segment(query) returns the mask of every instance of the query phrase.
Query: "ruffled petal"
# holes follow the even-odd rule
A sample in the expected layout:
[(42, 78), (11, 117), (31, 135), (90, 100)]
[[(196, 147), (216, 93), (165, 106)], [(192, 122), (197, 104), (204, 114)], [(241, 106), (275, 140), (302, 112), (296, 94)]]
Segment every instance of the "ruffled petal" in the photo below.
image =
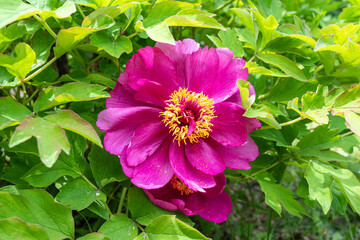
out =
[(134, 96), (135, 99), (142, 102), (151, 104), (157, 106), (162, 107), (162, 108), (166, 106), (165, 101), (169, 99), (171, 92), (167, 91), (168, 89), (165, 88), (160, 84), (156, 82), (151, 81), (147, 79), (138, 79), (135, 84), (133, 81), (131, 85), (134, 89), (138, 90), (137, 91)]
[(173, 142), (170, 147), (169, 158), (170, 156), (170, 162), (176, 176), (187, 186), (191, 189), (197, 191), (201, 192), (205, 192), (204, 189), (213, 187), (216, 183), (212, 175), (208, 175), (198, 170), (192, 166), (188, 161), (185, 156), (184, 145), (178, 146), (178, 142)]
[(215, 113), (217, 117), (211, 120), (212, 125), (212, 131), (209, 135), (214, 139), (225, 146), (239, 146), (243, 144), (246, 140), (247, 134), (247, 130), (243, 121), (243, 116), (245, 109), (235, 104), (227, 102), (222, 102), (214, 105)]
[(185, 145), (185, 151), (187, 158), (191, 165), (202, 172), (206, 174), (215, 175), (225, 170), (225, 166), (224, 162), (218, 153), (209, 145), (203, 140), (199, 139), (198, 143), (189, 144)]
[(156, 43), (155, 47), (156, 47), (162, 50), (162, 52), (166, 54), (174, 64), (180, 86), (185, 88), (185, 63), (186, 55), (192, 54), (194, 52), (198, 51), (200, 47), (198, 43), (192, 39), (185, 39), (181, 41), (176, 41), (176, 44), (174, 45), (163, 43)]
[(226, 192), (222, 192), (218, 197), (214, 198), (206, 198), (206, 209), (203, 210), (199, 215), (206, 220), (217, 223), (220, 223), (228, 219), (227, 215), (230, 214), (232, 207), (232, 202), (230, 197)]
[(142, 163), (140, 165), (136, 166), (132, 177), (131, 182), (137, 186), (144, 189), (154, 189), (162, 187), (166, 185), (170, 180), (174, 174), (169, 161), (169, 146), (171, 143), (171, 141), (165, 141), (157, 150)]
[(214, 181), (215, 179), (216, 184), (214, 187), (207, 189), (206, 188), (206, 193), (200, 193), (202, 194), (206, 197), (208, 198), (212, 198), (216, 197), (220, 195), (224, 189), (226, 184), (226, 179), (224, 173), (220, 173), (220, 174), (214, 176)]
[(169, 135), (168, 130), (161, 121), (152, 122), (146, 123), (142, 125), (135, 130), (134, 135), (129, 144), (127, 150), (127, 161), (129, 166), (136, 166), (146, 160), (147, 157), (154, 153), (157, 149), (164, 141)]
[(205, 89), (211, 86), (216, 79), (218, 70), (219, 58), (214, 48), (205, 47), (205, 48), (199, 50), (187, 56), (185, 61), (186, 85), (189, 90), (197, 93), (204, 92), (206, 95)]
[(140, 88), (144, 88), (138, 80), (141, 79), (146, 79), (152, 82), (158, 83), (159, 88), (160, 88), (167, 93), (171, 93), (179, 88), (179, 84), (177, 78), (175, 68), (169, 57), (164, 54), (159, 48), (150, 47), (146, 47), (139, 50), (139, 53), (134, 55), (130, 61), (126, 64), (126, 68), (125, 70), (128, 75), (130, 80), (128, 84), (131, 88), (139, 90)]
[(217, 143), (213, 140), (211, 143), (212, 147), (218, 151), (221, 155), (225, 163), (226, 168), (234, 169), (247, 170), (251, 168), (249, 162), (254, 160), (258, 157), (259, 153), (258, 148), (255, 142), (248, 136), (246, 141), (243, 145), (236, 147), (225, 147), (221, 144)]

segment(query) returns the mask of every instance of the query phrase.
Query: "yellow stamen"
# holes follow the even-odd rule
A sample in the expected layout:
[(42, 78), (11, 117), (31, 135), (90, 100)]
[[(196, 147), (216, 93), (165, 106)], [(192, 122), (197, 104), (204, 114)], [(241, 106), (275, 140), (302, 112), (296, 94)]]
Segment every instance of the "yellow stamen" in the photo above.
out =
[[(166, 101), (167, 105), (164, 112), (159, 113), (164, 118), (162, 120), (169, 129), (169, 132), (174, 136), (174, 140), (178, 140), (179, 146), (182, 140), (186, 145), (188, 139), (192, 143), (197, 143), (199, 138), (204, 138), (209, 137), (209, 132), (211, 132), (211, 128), (213, 125), (210, 121), (217, 116), (214, 115), (213, 99), (209, 98), (201, 92), (202, 93), (196, 93), (183, 88), (179, 88), (179, 90), (174, 92), (170, 95), (170, 99)], [(196, 124), (195, 130), (191, 134), (187, 134), (189, 130), (189, 125), (179, 120), (184, 117), (182, 116), (184, 109), (180, 108), (188, 105), (195, 108), (198, 112), (198, 116), (194, 120)]]
[(185, 192), (185, 195), (189, 195), (189, 194), (194, 192), (194, 191), (188, 188), (182, 181), (178, 179), (176, 175), (175, 175), (171, 178), (170, 182), (171, 186), (175, 189), (179, 190), (181, 193), (182, 196)]

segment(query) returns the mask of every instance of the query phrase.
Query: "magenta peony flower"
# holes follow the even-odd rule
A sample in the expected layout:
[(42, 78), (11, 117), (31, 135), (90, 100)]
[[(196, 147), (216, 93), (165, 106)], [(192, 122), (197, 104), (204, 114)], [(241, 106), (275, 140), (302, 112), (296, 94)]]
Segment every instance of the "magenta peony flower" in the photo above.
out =
[(227, 193), (223, 191), (226, 181), (224, 174), (222, 173), (215, 176), (214, 177), (216, 184), (215, 186), (206, 190), (206, 193), (196, 192), (190, 189), (175, 176), (163, 187), (158, 189), (144, 190), (151, 201), (156, 205), (167, 210), (173, 211), (178, 210), (188, 215), (199, 215), (206, 220), (218, 223), (225, 221), (232, 208), (232, 202), (230, 197)]
[[(258, 148), (248, 134), (260, 127), (260, 121), (242, 116), (246, 110), (241, 106), (241, 99), (236, 80), (241, 79), (246, 80), (248, 73), (247, 68), (243, 69), (245, 62), (242, 58), (233, 58), (233, 54), (228, 48), (200, 48), (198, 43), (190, 39), (186, 39), (173, 45), (157, 43), (155, 47), (147, 47), (138, 51), (126, 65), (125, 71), (121, 74), (117, 83), (106, 102), (107, 109), (101, 112), (98, 117), (97, 124), (100, 130), (106, 132), (104, 143), (105, 149), (114, 155), (121, 155), (120, 160), (125, 173), (135, 185), (144, 189), (157, 189), (161, 192), (168, 188), (172, 178), (176, 176), (190, 190), (188, 198), (195, 198), (206, 197), (209, 190), (217, 187), (217, 177), (225, 168), (240, 169), (250, 169), (249, 161), (253, 161), (258, 155)], [(154, 199), (162, 198), (152, 190), (148, 190), (148, 196), (153, 195)], [(250, 85), (250, 95), (255, 95), (254, 89)], [(195, 212), (192, 208), (187, 206), (183, 208)], [(186, 206), (190, 204), (187, 200), (182, 199)], [(226, 198), (222, 192), (218, 197)], [(209, 207), (214, 200), (208, 200)], [(182, 208), (178, 203), (177, 208)]]

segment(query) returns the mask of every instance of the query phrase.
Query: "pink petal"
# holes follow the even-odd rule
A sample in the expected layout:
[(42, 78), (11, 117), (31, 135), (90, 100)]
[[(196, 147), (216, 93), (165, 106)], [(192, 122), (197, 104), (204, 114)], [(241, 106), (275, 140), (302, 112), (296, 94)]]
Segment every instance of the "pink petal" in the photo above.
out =
[(171, 143), (171, 141), (165, 141), (157, 150), (142, 163), (140, 165), (136, 166), (133, 174), (133, 178), (131, 180), (132, 183), (141, 188), (148, 189), (153, 189), (162, 187), (168, 183), (174, 174), (170, 164), (168, 155), (169, 151), (169, 146)]
[(185, 39), (181, 41), (177, 41), (175, 45), (168, 44), (164, 43), (156, 43), (155, 47), (156, 47), (162, 50), (162, 52), (166, 54), (174, 64), (177, 73), (179, 84), (181, 87), (185, 87), (185, 63), (186, 55), (188, 55), (199, 50), (199, 43), (198, 43), (192, 39)]
[(126, 66), (126, 72), (130, 80), (128, 85), (134, 89), (134, 86), (138, 84), (138, 79), (146, 79), (153, 82), (157, 83), (160, 88), (167, 93), (171, 93), (176, 90), (177, 90), (179, 86), (174, 65), (168, 57), (158, 48), (150, 47), (146, 47), (139, 50), (139, 53), (134, 55), (131, 60), (129, 60)]
[(198, 193), (194, 193), (180, 199), (173, 199), (172, 202), (177, 205), (179, 211), (180, 211), (187, 215), (196, 215), (205, 210), (206, 206), (204, 203), (208, 200), (205, 197)]
[[(204, 91), (208, 87), (210, 87), (212, 83), (216, 80), (218, 70), (219, 58), (214, 48), (210, 48), (206, 47), (198, 50), (190, 55), (188, 55), (185, 61), (186, 85), (190, 91), (199, 93)], [(209, 96), (210, 98), (213, 96)]]
[(156, 82), (145, 79), (140, 79), (136, 82), (136, 86), (131, 86), (135, 88), (136, 88), (137, 92), (135, 94), (135, 98), (136, 100), (162, 107), (162, 108), (166, 106), (165, 101), (168, 100), (172, 92), (168, 91), (168, 89), (162, 85)]
[(123, 171), (127, 177), (132, 178), (135, 170), (135, 167), (129, 166), (127, 162), (127, 156), (126, 154), (128, 146), (125, 146), (121, 154), (120, 158), (120, 162), (122, 166)]
[(199, 139), (199, 143), (189, 144), (185, 145), (185, 151), (187, 158), (191, 165), (202, 172), (206, 174), (215, 175), (225, 170), (225, 166), (224, 162), (218, 153), (209, 145), (203, 140)]
[(204, 189), (213, 187), (216, 184), (213, 176), (205, 174), (192, 166), (188, 161), (185, 156), (184, 145), (179, 146), (177, 142), (173, 142), (170, 147), (169, 158), (170, 156), (170, 162), (175, 174), (183, 183), (191, 189), (197, 191), (201, 192), (205, 192)]
[(152, 190), (148, 190), (144, 189), (145, 194), (146, 194), (149, 198), (155, 205), (160, 207), (166, 210), (170, 211), (174, 211), (178, 210), (178, 207), (174, 204), (167, 201), (165, 201), (161, 199), (156, 198), (152, 193)]
[(168, 130), (164, 125), (164, 123), (160, 121), (156, 121), (152, 122), (149, 122), (142, 125), (135, 130), (134, 135), (129, 144), (127, 150), (127, 161), (130, 166), (136, 166), (146, 160), (147, 157), (154, 153), (157, 149), (164, 141), (169, 135)]
[(114, 130), (121, 129), (137, 127), (141, 124), (151, 121), (157, 120), (161, 121), (159, 115), (161, 110), (156, 108), (148, 107), (134, 107), (130, 108), (109, 108), (102, 111), (98, 114), (98, 118), (96, 124), (101, 131), (105, 132), (110, 130)]
[(206, 220), (217, 223), (220, 223), (228, 219), (227, 215), (230, 214), (232, 207), (232, 202), (230, 197), (226, 192), (222, 192), (218, 197), (214, 198), (206, 198), (206, 209), (202, 211), (199, 215)]
[(217, 143), (214, 141), (211, 142), (212, 147), (214, 147), (221, 155), (225, 163), (226, 168), (234, 169), (247, 170), (251, 168), (249, 164), (250, 161), (254, 161), (258, 156), (259, 155), (258, 148), (255, 142), (248, 136), (246, 142), (242, 145), (238, 147), (226, 147), (221, 144)]
[(128, 145), (133, 135), (136, 128), (142, 124), (150, 121), (159, 120), (160, 122), (159, 113), (159, 109), (148, 107), (134, 107), (132, 108), (110, 108), (103, 111), (99, 113), (98, 118), (96, 123), (100, 130), (107, 132), (104, 139), (104, 143), (105, 149), (111, 153), (111, 154), (120, 155), (124, 147)]
[(225, 187), (226, 183), (226, 179), (224, 173), (220, 173), (220, 174), (214, 176), (214, 181), (215, 179), (216, 184), (214, 187), (207, 189), (206, 188), (206, 193), (200, 193), (202, 194), (206, 197), (209, 198), (213, 198), (219, 196), (223, 191)]
[(204, 93), (214, 100), (215, 103), (221, 102), (232, 96), (236, 92), (238, 91), (237, 80), (240, 79), (247, 80), (248, 72), (247, 68), (243, 69), (246, 62), (241, 58), (235, 58), (223, 69), (218, 71), (216, 80), (204, 90)]
[(239, 146), (245, 142), (247, 135), (247, 130), (243, 121), (243, 116), (245, 109), (235, 104), (227, 102), (222, 102), (214, 105), (215, 113), (217, 117), (211, 120), (212, 125), (212, 131), (209, 135), (214, 139), (225, 146)]

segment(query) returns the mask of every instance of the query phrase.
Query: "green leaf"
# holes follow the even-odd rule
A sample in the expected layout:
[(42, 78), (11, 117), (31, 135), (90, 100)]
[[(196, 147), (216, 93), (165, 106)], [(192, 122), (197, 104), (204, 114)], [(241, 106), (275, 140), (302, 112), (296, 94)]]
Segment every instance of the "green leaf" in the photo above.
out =
[(86, 208), (101, 217), (105, 220), (109, 220), (110, 216), (110, 215), (105, 206), (104, 202), (97, 200), (90, 205)]
[(294, 80), (290, 78), (286, 79), (282, 78), (270, 91), (270, 94), (269, 99), (275, 101), (288, 101), (296, 97), (300, 97), (299, 98), (309, 91), (316, 91), (318, 85), (318, 81), (310, 80), (309, 82), (305, 82), (295, 81)]
[(342, 192), (346, 195), (347, 200), (355, 212), (360, 213), (360, 182), (352, 172), (346, 169), (336, 169), (331, 166), (318, 163), (314, 161), (311, 161), (307, 170), (306, 174), (306, 178), (308, 182), (309, 186), (309, 192), (311, 198), (318, 201), (323, 208), (324, 213), (328, 212), (329, 208), (328, 204), (332, 201), (332, 197), (330, 189), (334, 179), (338, 184), (340, 184)]
[(28, 117), (17, 127), (9, 142), (9, 147), (15, 146), (29, 139), (33, 136), (37, 138), (39, 153), (41, 161), (48, 167), (50, 167), (54, 164), (62, 150), (69, 154), (70, 149), (70, 145), (67, 139), (64, 131), (61, 127), (54, 123), (39, 117), (36, 118), (32, 117)]
[(32, 36), (32, 41), (31, 45), (36, 55), (36, 63), (37, 64), (33, 65), (33, 69), (35, 69), (45, 64), (50, 54), (51, 47), (53, 44), (55, 40), (54, 39), (48, 32), (44, 31), (37, 31), (33, 37)]
[(176, 219), (174, 215), (167, 216), (161, 216), (157, 218), (146, 227), (144, 232), (139, 235), (135, 240), (146, 239), (152, 240), (165, 239), (171, 239), (188, 240), (192, 239), (201, 240), (201, 239), (206, 240), (210, 240), (210, 239), (201, 234), (199, 231), (189, 226), (180, 220)]
[(132, 43), (129, 39), (128, 37), (122, 35), (119, 37), (115, 39), (108, 35), (103, 31), (94, 33), (90, 38), (91, 40), (91, 45), (102, 48), (108, 53), (113, 56), (117, 58), (119, 58), (121, 54), (125, 52), (129, 54), (133, 51)]
[(0, 220), (0, 239), (13, 240), (20, 240), (18, 239), (27, 240), (49, 240), (49, 237), (45, 230), (34, 224), (29, 224), (24, 222), (17, 218), (8, 218), (4, 220)]
[(305, 209), (299, 202), (295, 200), (296, 196), (291, 190), (281, 185), (275, 183), (270, 174), (261, 173), (256, 175), (256, 178), (260, 185), (262, 190), (265, 194), (265, 202), (272, 208), (281, 216), (282, 207), (290, 213), (298, 217), (302, 217), (301, 214), (307, 214)]
[(267, 43), (263, 50), (264, 51), (280, 52), (284, 52), (288, 51), (292, 48), (294, 48), (299, 47), (302, 43), (302, 41), (298, 39), (289, 37), (287, 36), (283, 36), (285, 37), (278, 37), (274, 39), (273, 39)]
[(15, 79), (14, 76), (7, 71), (5, 67), (1, 67), (0, 65), (0, 87), (13, 87), (17, 85), (19, 81), (16, 77)]
[(18, 78), (19, 80), (24, 79), (31, 69), (31, 67), (36, 61), (36, 55), (35, 53), (29, 45), (25, 43), (18, 43), (16, 46), (12, 56), (0, 55), (0, 66), (6, 67), (9, 73), (10, 73)]
[(360, 128), (359, 124), (360, 116), (359, 112), (360, 110), (360, 84), (354, 86), (347, 90), (337, 97), (333, 105), (332, 112), (333, 115), (338, 115), (344, 117), (346, 121), (345, 123), (348, 128), (352, 131), (359, 136), (360, 136)]
[(111, 216), (110, 220), (109, 220), (102, 225), (98, 231), (102, 233), (112, 239), (132, 240), (133, 239), (138, 235), (138, 230), (136, 224), (133, 220), (128, 218), (125, 214), (116, 214)]
[(73, 27), (68, 29), (64, 29), (60, 30), (57, 36), (56, 43), (54, 50), (55, 56), (59, 57), (66, 52), (70, 50), (78, 43), (91, 33), (101, 30), (109, 28), (115, 24), (114, 20), (109, 16), (104, 14), (98, 16), (94, 19), (87, 17), (83, 20), (82, 27)]
[(94, 145), (89, 154), (88, 158), (90, 162), (90, 166), (95, 180), (98, 186), (101, 188), (110, 183), (116, 181), (122, 181), (128, 179), (128, 178), (123, 172), (118, 156), (110, 154), (107, 151)]
[(65, 205), (70, 205), (71, 209), (80, 211), (84, 209), (90, 205), (90, 204), (96, 200), (106, 201), (106, 195), (85, 181), (81, 178), (78, 178), (68, 182), (67, 184), (60, 188), (60, 192), (56, 195), (56, 200)]
[(67, 130), (77, 133), (98, 145), (98, 146), (102, 147), (101, 139), (99, 137), (94, 129), (88, 122), (83, 119), (77, 114), (74, 112), (70, 110), (60, 110), (56, 114), (43, 117), (47, 120), (55, 123)]
[(323, 126), (318, 126), (315, 130), (304, 137), (299, 141), (297, 145), (297, 146), (301, 149), (295, 153), (298, 154), (305, 156), (318, 156), (318, 152), (322, 150), (329, 149), (332, 147), (336, 146), (340, 143), (340, 139), (341, 139), (339, 135), (337, 135), (337, 129), (328, 130), (328, 126), (326, 125), (321, 125)]
[(70, 75), (68, 74), (62, 75), (59, 80), (60, 81), (80, 82), (88, 83), (92, 83), (99, 84), (109, 87), (109, 88), (113, 89), (115, 85), (115, 81), (109, 77), (105, 75), (98, 73), (91, 73), (87, 75), (82, 74), (84, 73), (75, 74), (75, 73)]
[(281, 55), (273, 54), (259, 54), (261, 55), (257, 56), (259, 59), (267, 63), (275, 66), (279, 68), (285, 72), (285, 73), (294, 78), (300, 81), (306, 82), (307, 80), (306, 76), (304, 74), (293, 61)]
[(23, 105), (17, 102), (11, 97), (0, 97), (0, 130), (1, 130), (8, 127), (16, 125), (20, 123), (27, 117), (32, 114), (30, 110), (29, 110)]
[[(145, 194), (142, 189), (134, 187), (129, 189), (128, 196), (128, 206), (133, 218), (140, 224), (147, 226), (158, 217), (164, 215), (174, 214), (175, 212), (167, 211), (154, 205), (148, 198)], [(177, 214), (178, 218), (187, 223), (190, 224), (192, 223), (187, 216), (181, 213)]]
[(237, 33), (235, 29), (231, 29), (227, 31), (220, 31), (219, 34), (218, 34), (223, 44), (223, 46), (228, 48), (234, 53), (234, 57), (242, 57), (244, 53), (243, 46), (241, 42), (242, 41), (239, 41), (237, 37)]
[(111, 240), (110, 238), (106, 236), (101, 233), (95, 232), (91, 233), (90, 233), (82, 237), (76, 239), (79, 240)]
[(10, 217), (16, 217), (28, 223), (38, 225), (46, 231), (51, 240), (54, 240), (66, 238), (74, 239), (74, 221), (72, 217), (71, 209), (65, 206), (55, 202), (51, 195), (44, 190), (40, 189), (26, 190), (20, 190), (13, 186), (6, 189), (1, 189), (0, 191), (11, 191), (9, 192), (0, 192), (0, 219), (4, 219)]
[(282, 131), (281, 131), (274, 129), (267, 129), (261, 130), (261, 129), (256, 131), (250, 136), (259, 137), (269, 140), (274, 141), (275, 141), (277, 146), (292, 146), (290, 141), (287, 140)]
[(59, 178), (66, 175), (75, 178), (79, 176), (72, 168), (63, 162), (62, 161), (58, 161), (50, 168), (46, 167), (45, 165), (41, 163), (36, 165), (29, 170), (26, 174), (22, 176), (22, 179), (29, 183), (31, 185), (35, 187), (46, 187), (50, 185), (56, 181)]
[(264, 46), (272, 39), (273, 35), (279, 24), (277, 22), (274, 16), (272, 15), (271, 15), (266, 18), (264, 18), (261, 14), (256, 11), (252, 10), (250, 10), (253, 14), (260, 31), (261, 32), (263, 37), (262, 40), (262, 45)]
[(75, 12), (76, 12), (76, 8), (75, 4), (70, 1), (61, 1), (59, 6), (58, 1), (50, 0), (29, 0), (28, 2), (32, 4), (35, 7), (40, 10), (39, 14), (42, 18), (46, 19), (50, 17), (60, 18), (60, 19), (69, 17), (69, 16)]
[(214, 19), (210, 17), (208, 13), (198, 10), (193, 9), (199, 5), (184, 2), (174, 1), (162, 1), (156, 3), (151, 10), (148, 16), (143, 21), (138, 23), (136, 27), (139, 31), (145, 31), (149, 37), (155, 41), (167, 43), (171, 44), (175, 44), (174, 39), (169, 29), (169, 26), (185, 26), (202, 27), (219, 29), (223, 29), (225, 30), (223, 26)]
[(31, 16), (39, 12), (36, 8), (28, 4), (25, 4), (23, 1), (19, 0), (14, 0), (10, 1), (6, 0), (0, 0), (0, 13), (1, 11), (0, 20), (0, 29), (9, 24), (19, 19), (26, 18)]
[(244, 115), (245, 116), (251, 118), (257, 118), (270, 126), (274, 127), (276, 129), (280, 129), (281, 127), (274, 117), (270, 111), (266, 106), (262, 106), (261, 108), (257, 109), (248, 109)]
[(34, 109), (36, 112), (45, 110), (61, 104), (64, 104), (69, 102), (86, 101), (94, 100), (96, 99), (108, 97), (109, 95), (108, 93), (103, 91), (106, 87), (98, 85), (82, 83), (76, 82), (72, 82), (74, 83), (69, 83), (59, 87), (50, 87), (41, 93), (37, 99), (34, 105)]

